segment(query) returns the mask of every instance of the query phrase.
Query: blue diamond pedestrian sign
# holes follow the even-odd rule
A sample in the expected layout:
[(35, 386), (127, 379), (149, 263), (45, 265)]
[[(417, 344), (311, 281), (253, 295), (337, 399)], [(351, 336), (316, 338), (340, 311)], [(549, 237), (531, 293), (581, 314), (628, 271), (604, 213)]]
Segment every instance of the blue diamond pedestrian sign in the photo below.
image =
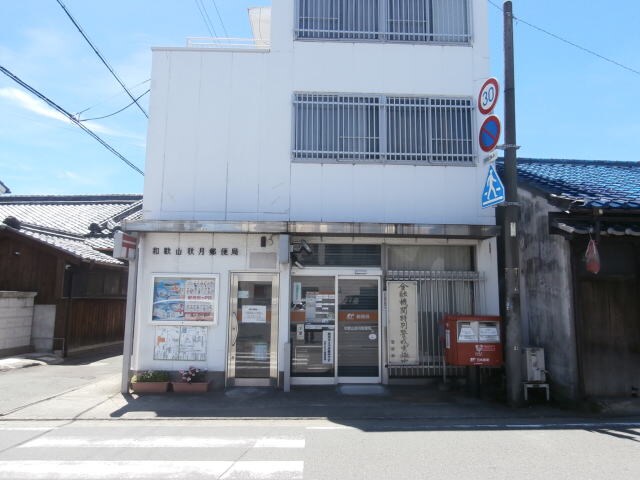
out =
[(496, 171), (493, 165), (490, 165), (484, 188), (482, 194), (482, 208), (487, 208), (496, 205), (505, 201), (505, 188)]

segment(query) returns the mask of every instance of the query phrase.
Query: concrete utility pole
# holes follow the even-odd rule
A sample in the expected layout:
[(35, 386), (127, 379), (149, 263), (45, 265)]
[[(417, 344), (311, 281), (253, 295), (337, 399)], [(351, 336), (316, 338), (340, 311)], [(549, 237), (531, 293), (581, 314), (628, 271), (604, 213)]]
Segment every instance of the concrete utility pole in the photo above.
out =
[(518, 200), (517, 162), (516, 153), (517, 149), (516, 136), (514, 60), (513, 31), (513, 14), (511, 1), (504, 1), (504, 44), (505, 66), (505, 150), (504, 173), (506, 200), (504, 208), (503, 234), (504, 248), (504, 288), (506, 335), (505, 355), (507, 383), (507, 399), (510, 406), (518, 406), (522, 404), (522, 335), (519, 281), (520, 276), (518, 230), (519, 205)]

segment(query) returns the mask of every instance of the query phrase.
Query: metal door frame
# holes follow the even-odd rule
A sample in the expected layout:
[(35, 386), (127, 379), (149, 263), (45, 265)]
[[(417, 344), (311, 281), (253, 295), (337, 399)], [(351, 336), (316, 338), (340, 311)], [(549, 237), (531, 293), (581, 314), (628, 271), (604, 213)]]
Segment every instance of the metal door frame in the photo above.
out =
[[(336, 383), (340, 384), (353, 383), (367, 383), (365, 384), (381, 383), (382, 375), (381, 353), (382, 345), (382, 324), (381, 293), (382, 277), (377, 275), (337, 275), (335, 278), (336, 304), (336, 322), (335, 357), (335, 373)], [(370, 377), (342, 377), (338, 375), (339, 357), (339, 344), (340, 340), (339, 325), (339, 315), (340, 311), (338, 298), (339, 296), (339, 280), (376, 280), (377, 284), (378, 297), (378, 317), (377, 322), (378, 330), (377, 334), (378, 348), (378, 375)]]
[[(383, 273), (381, 269), (376, 267), (362, 268), (336, 268), (308, 267), (303, 269), (293, 268), (291, 274), (291, 284), (296, 277), (334, 277), (335, 304), (336, 312), (334, 350), (335, 354), (334, 363), (334, 375), (330, 377), (302, 377), (290, 376), (291, 385), (326, 385), (356, 383), (365, 383), (370, 384), (381, 383), (383, 367), (382, 363), (383, 347), (382, 337), (383, 333), (382, 288)], [(368, 279), (377, 280), (378, 284), (378, 377), (338, 377), (338, 344), (339, 340), (338, 325), (339, 308), (338, 295), (338, 283), (339, 279), (355, 280)], [(289, 317), (286, 324), (289, 325), (290, 319)]]
[[(276, 386), (278, 381), (278, 337), (279, 315), (279, 274), (272, 272), (230, 272), (229, 310), (228, 321), (227, 348), (225, 380), (225, 385), (230, 386)], [(235, 364), (236, 348), (235, 340), (237, 336), (238, 326), (237, 318), (238, 302), (238, 282), (243, 281), (267, 281), (271, 280), (272, 287), (271, 308), (270, 369), (269, 378), (235, 378), (235, 372), (236, 368)]]

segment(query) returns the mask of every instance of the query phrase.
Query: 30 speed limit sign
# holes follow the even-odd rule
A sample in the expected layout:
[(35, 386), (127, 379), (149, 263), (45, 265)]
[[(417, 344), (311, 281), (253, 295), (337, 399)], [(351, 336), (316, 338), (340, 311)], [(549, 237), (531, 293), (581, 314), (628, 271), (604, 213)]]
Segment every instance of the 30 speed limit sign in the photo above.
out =
[(491, 113), (495, 107), (497, 103), (499, 95), (499, 85), (498, 80), (494, 78), (490, 78), (485, 82), (480, 91), (478, 99), (478, 108), (483, 115), (487, 115)]

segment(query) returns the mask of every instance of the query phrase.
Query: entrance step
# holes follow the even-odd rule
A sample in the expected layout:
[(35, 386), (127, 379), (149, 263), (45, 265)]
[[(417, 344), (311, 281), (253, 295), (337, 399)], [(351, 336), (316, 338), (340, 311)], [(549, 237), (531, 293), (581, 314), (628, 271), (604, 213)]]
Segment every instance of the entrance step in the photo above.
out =
[(348, 384), (344, 385), (339, 385), (337, 388), (338, 393), (345, 395), (352, 395), (375, 396), (385, 396), (389, 395), (389, 392), (385, 386), (381, 385), (374, 385), (352, 384)]

